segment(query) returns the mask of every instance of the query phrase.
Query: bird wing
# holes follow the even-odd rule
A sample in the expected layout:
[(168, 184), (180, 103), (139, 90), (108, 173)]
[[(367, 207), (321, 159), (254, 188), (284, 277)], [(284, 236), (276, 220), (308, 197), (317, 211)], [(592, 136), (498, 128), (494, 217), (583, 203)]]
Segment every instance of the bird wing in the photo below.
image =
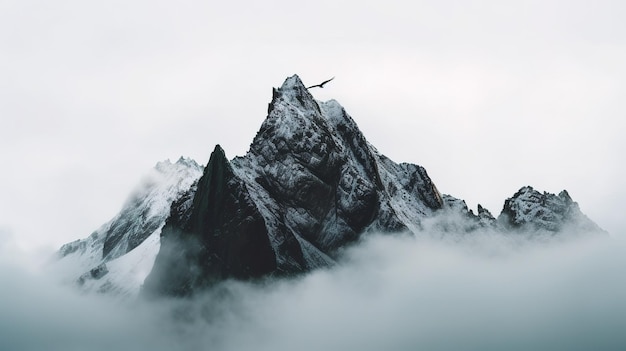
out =
[(324, 85), (329, 82), (333, 80), (336, 77), (333, 77), (319, 84), (310, 86), (305, 89), (309, 89), (314, 87), (318, 87), (323, 88)]
[(327, 83), (333, 80), (335, 77), (333, 77), (319, 84), (321, 86), (322, 86)]

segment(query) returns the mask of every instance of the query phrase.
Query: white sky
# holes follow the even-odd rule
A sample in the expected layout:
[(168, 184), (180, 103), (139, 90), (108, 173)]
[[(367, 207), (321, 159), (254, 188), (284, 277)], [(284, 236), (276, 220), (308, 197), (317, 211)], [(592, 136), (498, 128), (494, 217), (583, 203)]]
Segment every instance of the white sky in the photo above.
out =
[(626, 4), (621, 1), (314, 1), (105, 1), (65, 0), (54, 1), (0, 0), (0, 161), (0, 237), (11, 236), (23, 248), (56, 247), (65, 242), (85, 237), (115, 214), (143, 174), (158, 161), (183, 155), (205, 164), (216, 142), (223, 146), (229, 158), (245, 153), (266, 114), (272, 87), (280, 86), (286, 77), (296, 73), (309, 85), (337, 76), (326, 88), (312, 91), (319, 100), (337, 99), (346, 109), (373, 145), (396, 162), (410, 162), (424, 166), (440, 191), (466, 200), (472, 208), (479, 202), (498, 215), (504, 200), (526, 184), (553, 193), (566, 188), (589, 217), (618, 237), (625, 226), (622, 199), (626, 196), (623, 128), (626, 111)]

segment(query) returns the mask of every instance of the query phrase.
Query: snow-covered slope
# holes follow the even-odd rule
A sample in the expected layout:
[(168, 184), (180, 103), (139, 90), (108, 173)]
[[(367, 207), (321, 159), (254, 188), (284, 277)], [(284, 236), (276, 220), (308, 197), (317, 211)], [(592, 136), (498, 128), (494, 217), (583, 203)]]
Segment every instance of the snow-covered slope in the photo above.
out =
[(423, 168), (415, 165), (397, 164), (379, 154), (375, 148), (367, 142), (354, 121), (336, 101), (321, 102), (315, 101), (296, 75), (285, 81), (282, 87), (275, 91), (269, 114), (245, 156), (232, 160), (234, 172), (248, 185), (256, 204), (269, 210), (261, 212), (267, 222), (280, 221), (296, 236), (302, 238), (321, 250), (328, 253), (350, 241), (356, 239), (361, 232), (372, 230), (395, 230), (419, 227), (420, 218), (431, 214), (442, 205), (439, 193)]
[(568, 192), (564, 190), (557, 195), (545, 192), (541, 193), (529, 186), (522, 188), (510, 198), (505, 201), (504, 207), (498, 218), (498, 223), (509, 229), (531, 231), (551, 232), (555, 233), (565, 230), (574, 231), (581, 231), (587, 233), (605, 233), (601, 228), (580, 211), (578, 204), (572, 200)]
[(51, 269), (63, 274), (65, 281), (76, 282), (86, 291), (114, 291), (125, 294), (136, 294), (143, 281), (151, 269), (158, 251), (160, 230), (169, 214), (171, 203), (189, 190), (201, 175), (202, 168), (193, 160), (181, 158), (174, 164), (168, 160), (158, 163), (130, 196), (119, 213), (111, 220), (103, 225), (88, 237), (63, 245), (58, 252), (59, 260), (53, 262)]
[[(146, 280), (146, 287), (156, 292), (185, 294), (198, 287), (227, 277), (248, 278), (272, 274), (293, 274), (332, 264), (339, 249), (356, 240), (364, 233), (370, 231), (394, 232), (419, 229), (421, 221), (442, 207), (441, 195), (422, 167), (408, 164), (397, 164), (380, 154), (367, 142), (354, 121), (336, 101), (319, 102), (314, 99), (297, 76), (292, 76), (274, 92), (268, 115), (253, 141), (247, 154), (228, 162), (221, 147), (216, 148), (201, 180), (189, 213), (183, 216), (170, 218), (163, 231), (164, 240), (151, 277)], [(180, 272), (181, 240), (194, 242), (194, 248), (186, 251), (185, 260), (198, 269)], [(173, 213), (185, 213), (174, 208)]]
[[(367, 142), (354, 121), (336, 101), (321, 102), (315, 100), (296, 75), (287, 79), (280, 88), (274, 90), (267, 117), (253, 141), (247, 154), (228, 161), (223, 150), (217, 146), (193, 196), (173, 207), (172, 215), (164, 227), (162, 245), (153, 270), (146, 280), (146, 291), (156, 294), (185, 295), (226, 278), (250, 279), (270, 275), (291, 275), (332, 264), (343, 248), (368, 232), (420, 231), (424, 220), (434, 218), (438, 227), (447, 230), (471, 232), (481, 228), (499, 228), (500, 224), (489, 211), (479, 206), (477, 214), (467, 208), (464, 201), (440, 194), (423, 167), (411, 164), (397, 164), (381, 154)], [(558, 220), (568, 221), (572, 216)], [(534, 223), (537, 216), (528, 221)]]
[(204, 170), (193, 161), (182, 159), (174, 164), (168, 162), (157, 165), (154, 176), (132, 196), (119, 214), (89, 237), (61, 247), (59, 265), (65, 265), (71, 279), (89, 291), (112, 291), (124, 294), (136, 294), (143, 282), (144, 292), (149, 295), (187, 295), (224, 279), (253, 279), (261, 277), (293, 275), (334, 264), (344, 248), (369, 232), (418, 232), (426, 227), (446, 231), (469, 233), (483, 229), (514, 232), (531, 230), (555, 233), (572, 226), (602, 231), (582, 213), (566, 192), (556, 195), (536, 192), (530, 187), (523, 188), (506, 202), (501, 215), (496, 219), (480, 205), (476, 213), (469, 209), (464, 201), (439, 192), (423, 167), (414, 164), (396, 163), (378, 152), (365, 138), (354, 121), (337, 101), (320, 102), (314, 99), (296, 75), (287, 79), (280, 88), (274, 90), (267, 116), (246, 154), (229, 161), (223, 149), (218, 144)]

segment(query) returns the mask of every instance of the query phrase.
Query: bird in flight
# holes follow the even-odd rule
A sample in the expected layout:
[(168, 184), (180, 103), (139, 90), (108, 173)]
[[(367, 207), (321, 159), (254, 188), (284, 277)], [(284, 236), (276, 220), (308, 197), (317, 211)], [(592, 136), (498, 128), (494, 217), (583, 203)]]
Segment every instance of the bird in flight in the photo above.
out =
[(318, 87), (323, 88), (325, 84), (333, 80), (336, 77), (332, 77), (332, 78), (325, 81), (319, 84), (310, 86), (306, 88), (309, 89), (314, 87)]

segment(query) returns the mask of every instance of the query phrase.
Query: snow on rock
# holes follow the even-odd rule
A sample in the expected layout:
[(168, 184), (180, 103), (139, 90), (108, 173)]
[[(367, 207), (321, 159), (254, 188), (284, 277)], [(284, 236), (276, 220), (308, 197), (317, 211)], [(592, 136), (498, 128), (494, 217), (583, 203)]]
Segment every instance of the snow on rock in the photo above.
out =
[(81, 289), (86, 292), (109, 293), (124, 297), (134, 297), (138, 296), (141, 287), (146, 277), (152, 269), (156, 256), (159, 250), (160, 242), (159, 238), (161, 227), (159, 229), (146, 238), (141, 244), (126, 254), (119, 257), (98, 265), (80, 276), (76, 282)]
[[(431, 216), (443, 206), (441, 196), (424, 169), (420, 166), (395, 163), (379, 153), (367, 142), (354, 121), (336, 101), (317, 102), (296, 75), (287, 79), (280, 88), (274, 89), (268, 115), (254, 139), (247, 154), (228, 163), (219, 147), (214, 151), (199, 184), (189, 214), (185, 217), (171, 217), (163, 231), (163, 243), (152, 274), (146, 279), (146, 287), (156, 294), (185, 295), (221, 279), (232, 278), (253, 278), (269, 275), (290, 275), (333, 264), (342, 248), (355, 241), (364, 233), (371, 231), (393, 232), (418, 230), (422, 219)], [(193, 240), (199, 247), (187, 249), (186, 264), (197, 268), (181, 271), (179, 248), (188, 248), (184, 242)], [(266, 255), (266, 241), (271, 246), (271, 256)], [(247, 247), (251, 242), (257, 243), (253, 252)], [(175, 206), (171, 213), (186, 213)]]
[(498, 219), (498, 223), (510, 229), (533, 231), (561, 232), (566, 230), (580, 231), (588, 233), (603, 233), (605, 232), (580, 211), (578, 204), (574, 202), (568, 193), (564, 190), (557, 195), (545, 192), (541, 193), (529, 186), (522, 187), (522, 188), (510, 198), (505, 201), (504, 207)]
[(88, 237), (63, 245), (58, 252), (59, 259), (51, 264), (50, 270), (58, 272), (64, 282), (76, 282), (86, 291), (107, 291), (112, 290), (125, 293), (135, 294), (149, 271), (159, 248), (159, 236), (161, 228), (170, 212), (170, 204), (189, 190), (201, 175), (202, 169), (194, 160), (181, 158), (173, 164), (168, 160), (158, 163), (143, 180), (126, 202), (119, 213), (111, 220), (103, 225)]
[(591, 231), (603, 231), (583, 214), (565, 191), (557, 195), (537, 192), (526, 186), (506, 202), (497, 221), (488, 210), (479, 205), (476, 214), (461, 200), (439, 192), (423, 167), (406, 163), (396, 163), (378, 152), (365, 138), (354, 121), (337, 101), (316, 101), (295, 74), (273, 91), (267, 115), (246, 154), (229, 161), (218, 144), (204, 170), (193, 161), (182, 159), (173, 164), (168, 161), (159, 163), (150, 177), (134, 192), (118, 215), (87, 238), (64, 245), (59, 252), (61, 258), (57, 264), (86, 291), (110, 292), (134, 296), (142, 284), (146, 295), (188, 295), (225, 279), (254, 279), (270, 276), (292, 275), (335, 264), (344, 248), (370, 232), (396, 233), (401, 232), (417, 233), (429, 227), (443, 232), (468, 233), (483, 229), (500, 231), (533, 230), (556, 232), (575, 227)]

